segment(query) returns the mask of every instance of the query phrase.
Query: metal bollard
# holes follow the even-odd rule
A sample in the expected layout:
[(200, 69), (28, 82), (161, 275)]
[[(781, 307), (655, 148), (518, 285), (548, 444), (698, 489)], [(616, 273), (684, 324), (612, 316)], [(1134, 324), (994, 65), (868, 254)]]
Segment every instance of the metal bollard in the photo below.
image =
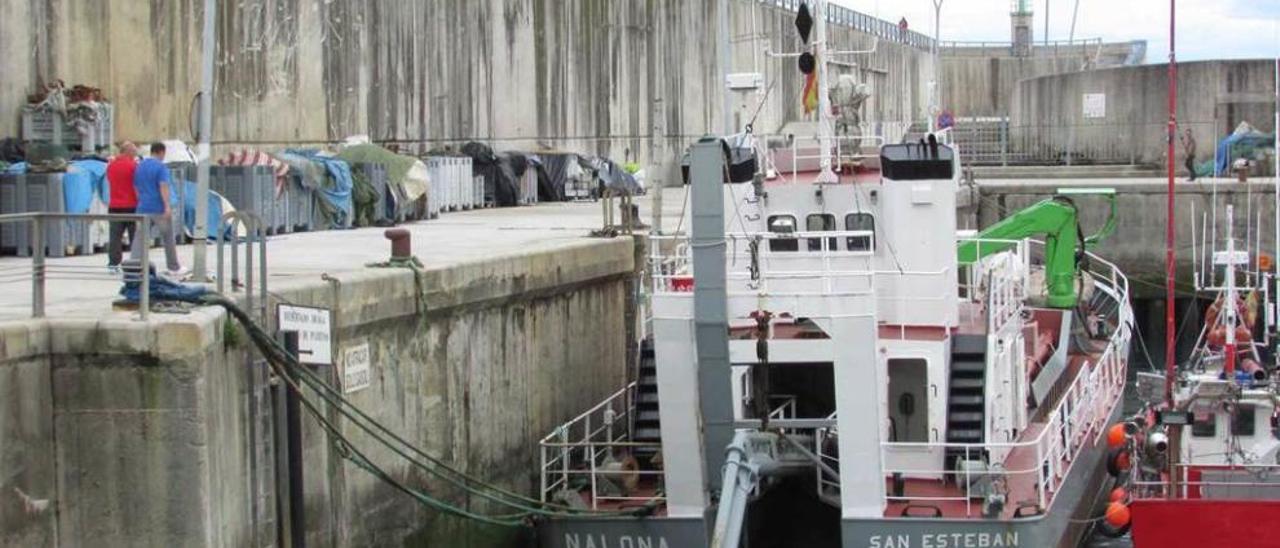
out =
[(384, 236), (390, 241), (391, 247), (391, 260), (404, 260), (408, 259), (412, 256), (410, 232), (406, 229), (400, 228), (394, 228), (384, 231)]

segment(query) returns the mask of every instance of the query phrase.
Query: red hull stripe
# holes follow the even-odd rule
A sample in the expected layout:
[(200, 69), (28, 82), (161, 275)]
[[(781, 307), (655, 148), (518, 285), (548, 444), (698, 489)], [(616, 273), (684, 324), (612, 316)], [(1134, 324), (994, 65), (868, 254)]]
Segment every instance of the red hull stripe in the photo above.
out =
[(1210, 500), (1198, 499), (1193, 500), (1136, 500), (1131, 503), (1132, 527), (1131, 533), (1134, 548), (1178, 548), (1182, 547), (1221, 548), (1280, 547), (1280, 505), (1280, 501)]

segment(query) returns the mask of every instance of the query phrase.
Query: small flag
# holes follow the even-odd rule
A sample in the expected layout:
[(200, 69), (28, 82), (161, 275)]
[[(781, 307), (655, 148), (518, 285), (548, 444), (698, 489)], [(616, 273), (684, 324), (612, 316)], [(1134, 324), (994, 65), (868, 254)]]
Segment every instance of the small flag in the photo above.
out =
[(802, 96), (802, 102), (805, 115), (809, 114), (818, 108), (819, 99), (818, 95), (817, 72), (816, 70), (805, 75), (805, 84)]

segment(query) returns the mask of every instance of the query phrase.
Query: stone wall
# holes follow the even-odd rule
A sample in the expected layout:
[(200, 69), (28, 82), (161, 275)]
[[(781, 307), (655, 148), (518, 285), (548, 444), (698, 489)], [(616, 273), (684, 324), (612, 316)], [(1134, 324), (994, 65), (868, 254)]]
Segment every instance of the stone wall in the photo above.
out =
[[(260, 371), (242, 332), (230, 325), (222, 309), (200, 309), (175, 318), (157, 314), (148, 324), (117, 316), (99, 321), (32, 321), (1, 326), (0, 410), (0, 544), (28, 546), (243, 546), (271, 544), (275, 537), (275, 466), (265, 430), (250, 420), (254, 403), (249, 374)], [(372, 386), (350, 395), (353, 402), (411, 442), (474, 476), (535, 497), (538, 474), (538, 438), (624, 385), (628, 332), (626, 321), (634, 248), (630, 239), (589, 240), (555, 249), (425, 271), (421, 304), (413, 272), (406, 269), (371, 269), (273, 287), (274, 300), (333, 309), (337, 353), (366, 341), (372, 350)], [(428, 510), (343, 459), (313, 419), (304, 416), (304, 464), (308, 544), (313, 546), (396, 545), (410, 540), (443, 545), (501, 545), (515, 542), (521, 532), (479, 527)], [(355, 444), (398, 479), (432, 492), (464, 507), (488, 511), (483, 505), (412, 468), (338, 420)], [(320, 367), (318, 374), (333, 379), (333, 367)]]
[[(1035, 131), (1035, 146), (1087, 158), (1114, 158), (1141, 164), (1163, 164), (1167, 154), (1168, 86), (1167, 65), (1145, 65), (1036, 77), (1019, 82), (1013, 97), (1010, 125), (1015, 128), (1043, 126), (1054, 129)], [(1213, 160), (1216, 143), (1234, 130), (1239, 123), (1246, 121), (1261, 131), (1269, 133), (1274, 129), (1275, 69), (1274, 60), (1179, 62), (1177, 114), (1180, 129), (1192, 129), (1198, 143), (1198, 162)], [(1105, 94), (1105, 112), (1103, 116), (1086, 118), (1083, 109), (1084, 94)], [(1179, 175), (1186, 175), (1181, 165), (1182, 148), (1177, 146)], [(1010, 145), (1016, 149), (1022, 144), (1015, 130)]]
[[(219, 3), (214, 139), (220, 149), (246, 145), (267, 149), (330, 142), (355, 134), (423, 149), (478, 139), (502, 149), (551, 147), (623, 157), (647, 156), (656, 98), (659, 153), (672, 155), (691, 139), (723, 128), (717, 9), (730, 6), (732, 73), (757, 71), (778, 79), (777, 89), (735, 95), (732, 116), (741, 128), (763, 102), (756, 128), (767, 133), (800, 116), (801, 79), (792, 60), (765, 57), (765, 44), (775, 51), (795, 51), (794, 13), (756, 0), (511, 0), (390, 2), (375, 0), (248, 0)], [(78, 0), (0, 0), (0, 74), (0, 135), (18, 134), (20, 105), (39, 84), (54, 79), (100, 86), (116, 105), (116, 136), (140, 141), (164, 137), (190, 139), (190, 102), (200, 86), (202, 0), (139, 2), (85, 2)], [(868, 108), (874, 120), (908, 120), (923, 117), (931, 60), (925, 48), (882, 39), (876, 54), (841, 60), (858, 64), (877, 95)], [(846, 49), (871, 47), (872, 35), (848, 26), (832, 26), (831, 43)]]
[(1013, 56), (1011, 46), (972, 46), (944, 47), (941, 51), (942, 106), (951, 109), (956, 117), (967, 118), (1006, 117), (1010, 115), (1015, 87), (1020, 80), (1046, 75), (1139, 63), (1145, 55), (1145, 41), (1117, 43), (1102, 43), (1092, 42), (1085, 45), (1054, 44), (1049, 46), (1034, 46), (1033, 55), (1022, 57)]

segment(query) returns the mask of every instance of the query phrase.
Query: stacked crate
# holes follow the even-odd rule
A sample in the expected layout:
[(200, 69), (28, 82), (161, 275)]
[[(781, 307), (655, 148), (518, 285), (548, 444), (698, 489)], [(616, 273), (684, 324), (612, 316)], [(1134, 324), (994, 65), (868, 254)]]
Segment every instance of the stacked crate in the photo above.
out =
[(353, 175), (359, 173), (372, 187), (377, 197), (375, 203), (372, 221), (376, 224), (383, 224), (398, 221), (394, 205), (396, 201), (392, 194), (392, 189), (385, 165), (374, 163), (356, 163), (351, 165)]
[(289, 203), (285, 196), (278, 200), (275, 194), (275, 176), (270, 166), (260, 165), (246, 166), (216, 166), (211, 168), (210, 187), (232, 203), (237, 210), (251, 212), (260, 218), (268, 234), (282, 234), (290, 223)]
[[(65, 213), (62, 173), (0, 174), (0, 214), (38, 212)], [(71, 254), (92, 252), (89, 242), (89, 226), (85, 221), (47, 221), (43, 227), (46, 256), (61, 257)], [(0, 229), (0, 251), (26, 257), (32, 255), (30, 224), (26, 223), (5, 223)]]
[(483, 202), (476, 198), (483, 195), (482, 185), (479, 194), (474, 184), (471, 158), (462, 157), (439, 156), (426, 158), (430, 186), (428, 193), (429, 200), (436, 203), (428, 205), (431, 211), (443, 212), (458, 211), (475, 207)]

